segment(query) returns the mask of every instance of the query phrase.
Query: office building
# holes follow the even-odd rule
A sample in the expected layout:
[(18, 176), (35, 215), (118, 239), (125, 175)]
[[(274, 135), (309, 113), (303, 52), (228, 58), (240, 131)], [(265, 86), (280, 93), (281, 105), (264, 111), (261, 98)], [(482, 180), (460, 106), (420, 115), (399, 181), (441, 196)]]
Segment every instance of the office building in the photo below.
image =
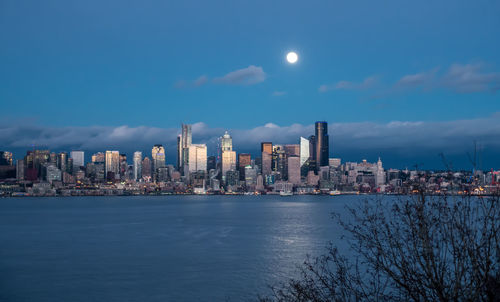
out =
[(226, 131), (224, 135), (221, 138), (221, 166), (222, 176), (224, 180), (226, 176), (226, 175), (228, 171), (235, 171), (236, 169), (236, 152), (232, 150), (232, 139), (228, 132)]
[(250, 165), (251, 167), (251, 155), (247, 153), (241, 153), (239, 154), (238, 155), (238, 169), (240, 173), (240, 180), (245, 180), (245, 167)]
[(329, 152), (329, 142), (328, 127), (327, 122), (323, 121), (319, 121), (315, 123), (315, 152), (316, 170), (318, 171), (320, 167), (324, 166), (328, 166)]
[(148, 181), (150, 181), (152, 176), (151, 169), (151, 161), (147, 156), (143, 159), (142, 164), (142, 178)]
[(188, 155), (189, 157), (189, 163), (188, 161), (189, 168), (189, 172), (191, 173), (201, 171), (206, 172), (207, 170), (207, 146), (204, 144), (191, 144), (188, 149), (189, 151)]
[(136, 182), (142, 178), (142, 152), (138, 151), (135, 151), (133, 155), (133, 177)]
[(119, 151), (106, 151), (105, 156), (105, 168), (106, 178), (110, 180), (114, 179), (119, 178), (120, 164), (120, 156)]
[(77, 170), (81, 167), (85, 166), (84, 159), (84, 151), (71, 151), (70, 153), (70, 157), (73, 161), (73, 170)]
[(272, 160), (273, 146), (271, 142), (262, 142), (261, 145), (261, 152), (262, 156), (261, 159), (262, 165), (261, 169), (262, 173), (263, 176), (270, 175), (272, 171)]
[(301, 183), (300, 157), (298, 156), (289, 156), (287, 159), (287, 170), (288, 182), (289, 182), (295, 185), (300, 185)]
[(156, 173), (157, 169), (166, 166), (165, 151), (164, 147), (162, 145), (158, 144), (153, 146), (152, 151), (152, 159), (153, 169), (153, 173)]

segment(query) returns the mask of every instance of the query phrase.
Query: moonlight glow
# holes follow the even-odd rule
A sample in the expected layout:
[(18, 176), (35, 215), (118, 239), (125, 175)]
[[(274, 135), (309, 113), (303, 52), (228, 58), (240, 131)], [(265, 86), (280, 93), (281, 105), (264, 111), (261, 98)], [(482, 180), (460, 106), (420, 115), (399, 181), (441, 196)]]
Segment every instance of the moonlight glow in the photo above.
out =
[(289, 52), (286, 57), (287, 61), (292, 64), (296, 63), (298, 59), (298, 55), (294, 52)]

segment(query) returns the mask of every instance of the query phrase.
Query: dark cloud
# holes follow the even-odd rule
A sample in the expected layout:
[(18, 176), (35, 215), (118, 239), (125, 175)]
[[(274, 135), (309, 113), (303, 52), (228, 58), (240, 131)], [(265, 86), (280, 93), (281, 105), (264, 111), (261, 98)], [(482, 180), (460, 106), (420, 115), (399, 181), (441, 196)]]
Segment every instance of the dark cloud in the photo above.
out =
[[(466, 152), (471, 150), (473, 140), (478, 141), (487, 154), (497, 154), (484, 159), (485, 164), (499, 164), (500, 142), (500, 118), (498, 113), (490, 117), (466, 120), (438, 122), (408, 122), (396, 121), (388, 123), (363, 122), (359, 123), (335, 123), (329, 125), (329, 130), (333, 156), (338, 156), (346, 160), (360, 160), (365, 157), (373, 159), (381, 155), (387, 162), (395, 166), (407, 165), (429, 157), (438, 161), (437, 154), (441, 152), (460, 158), (463, 165), (467, 166)], [(22, 125), (0, 125), (0, 149), (19, 151), (18, 157), (33, 145), (52, 149), (56, 151), (78, 149), (94, 152), (113, 149), (128, 153), (139, 150), (149, 154), (151, 146), (159, 143), (166, 146), (168, 159), (171, 163), (175, 162), (176, 146), (176, 137), (181, 132), (179, 128), (133, 127), (126, 126), (112, 127), (97, 126), (87, 127), (48, 127), (31, 124)], [(239, 152), (248, 152), (258, 155), (261, 141), (271, 141), (279, 144), (298, 143), (300, 136), (307, 137), (315, 132), (313, 125), (293, 124), (289, 126), (281, 126), (269, 123), (265, 125), (249, 129), (228, 129), (232, 135), (235, 149)], [(216, 153), (217, 140), (224, 132), (224, 128), (212, 128), (203, 123), (195, 123), (193, 127), (193, 141), (197, 143), (207, 143), (211, 155)]]

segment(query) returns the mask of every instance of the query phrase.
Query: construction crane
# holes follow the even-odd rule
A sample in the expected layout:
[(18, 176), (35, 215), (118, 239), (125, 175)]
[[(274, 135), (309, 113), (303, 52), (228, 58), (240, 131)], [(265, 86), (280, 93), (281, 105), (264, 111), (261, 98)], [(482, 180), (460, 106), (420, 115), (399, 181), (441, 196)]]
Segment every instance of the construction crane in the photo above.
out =
[(446, 169), (449, 173), (453, 171), (453, 166), (452, 162), (447, 160), (444, 154), (442, 152), (437, 155), (440, 156), (440, 157)]
[(474, 139), (474, 153), (473, 158), (469, 152), (467, 152), (467, 154), (468, 158), (472, 166), (472, 175), (470, 176), (468, 181), (471, 182), (474, 180), (476, 172), (477, 164), (477, 143)]

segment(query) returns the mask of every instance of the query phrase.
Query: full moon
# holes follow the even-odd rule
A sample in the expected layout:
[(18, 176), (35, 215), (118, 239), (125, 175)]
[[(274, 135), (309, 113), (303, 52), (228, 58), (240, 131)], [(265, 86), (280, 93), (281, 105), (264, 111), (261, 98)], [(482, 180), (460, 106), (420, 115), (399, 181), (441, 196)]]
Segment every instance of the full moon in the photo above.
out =
[(286, 57), (287, 61), (292, 64), (296, 63), (298, 59), (298, 55), (294, 52), (289, 52)]

